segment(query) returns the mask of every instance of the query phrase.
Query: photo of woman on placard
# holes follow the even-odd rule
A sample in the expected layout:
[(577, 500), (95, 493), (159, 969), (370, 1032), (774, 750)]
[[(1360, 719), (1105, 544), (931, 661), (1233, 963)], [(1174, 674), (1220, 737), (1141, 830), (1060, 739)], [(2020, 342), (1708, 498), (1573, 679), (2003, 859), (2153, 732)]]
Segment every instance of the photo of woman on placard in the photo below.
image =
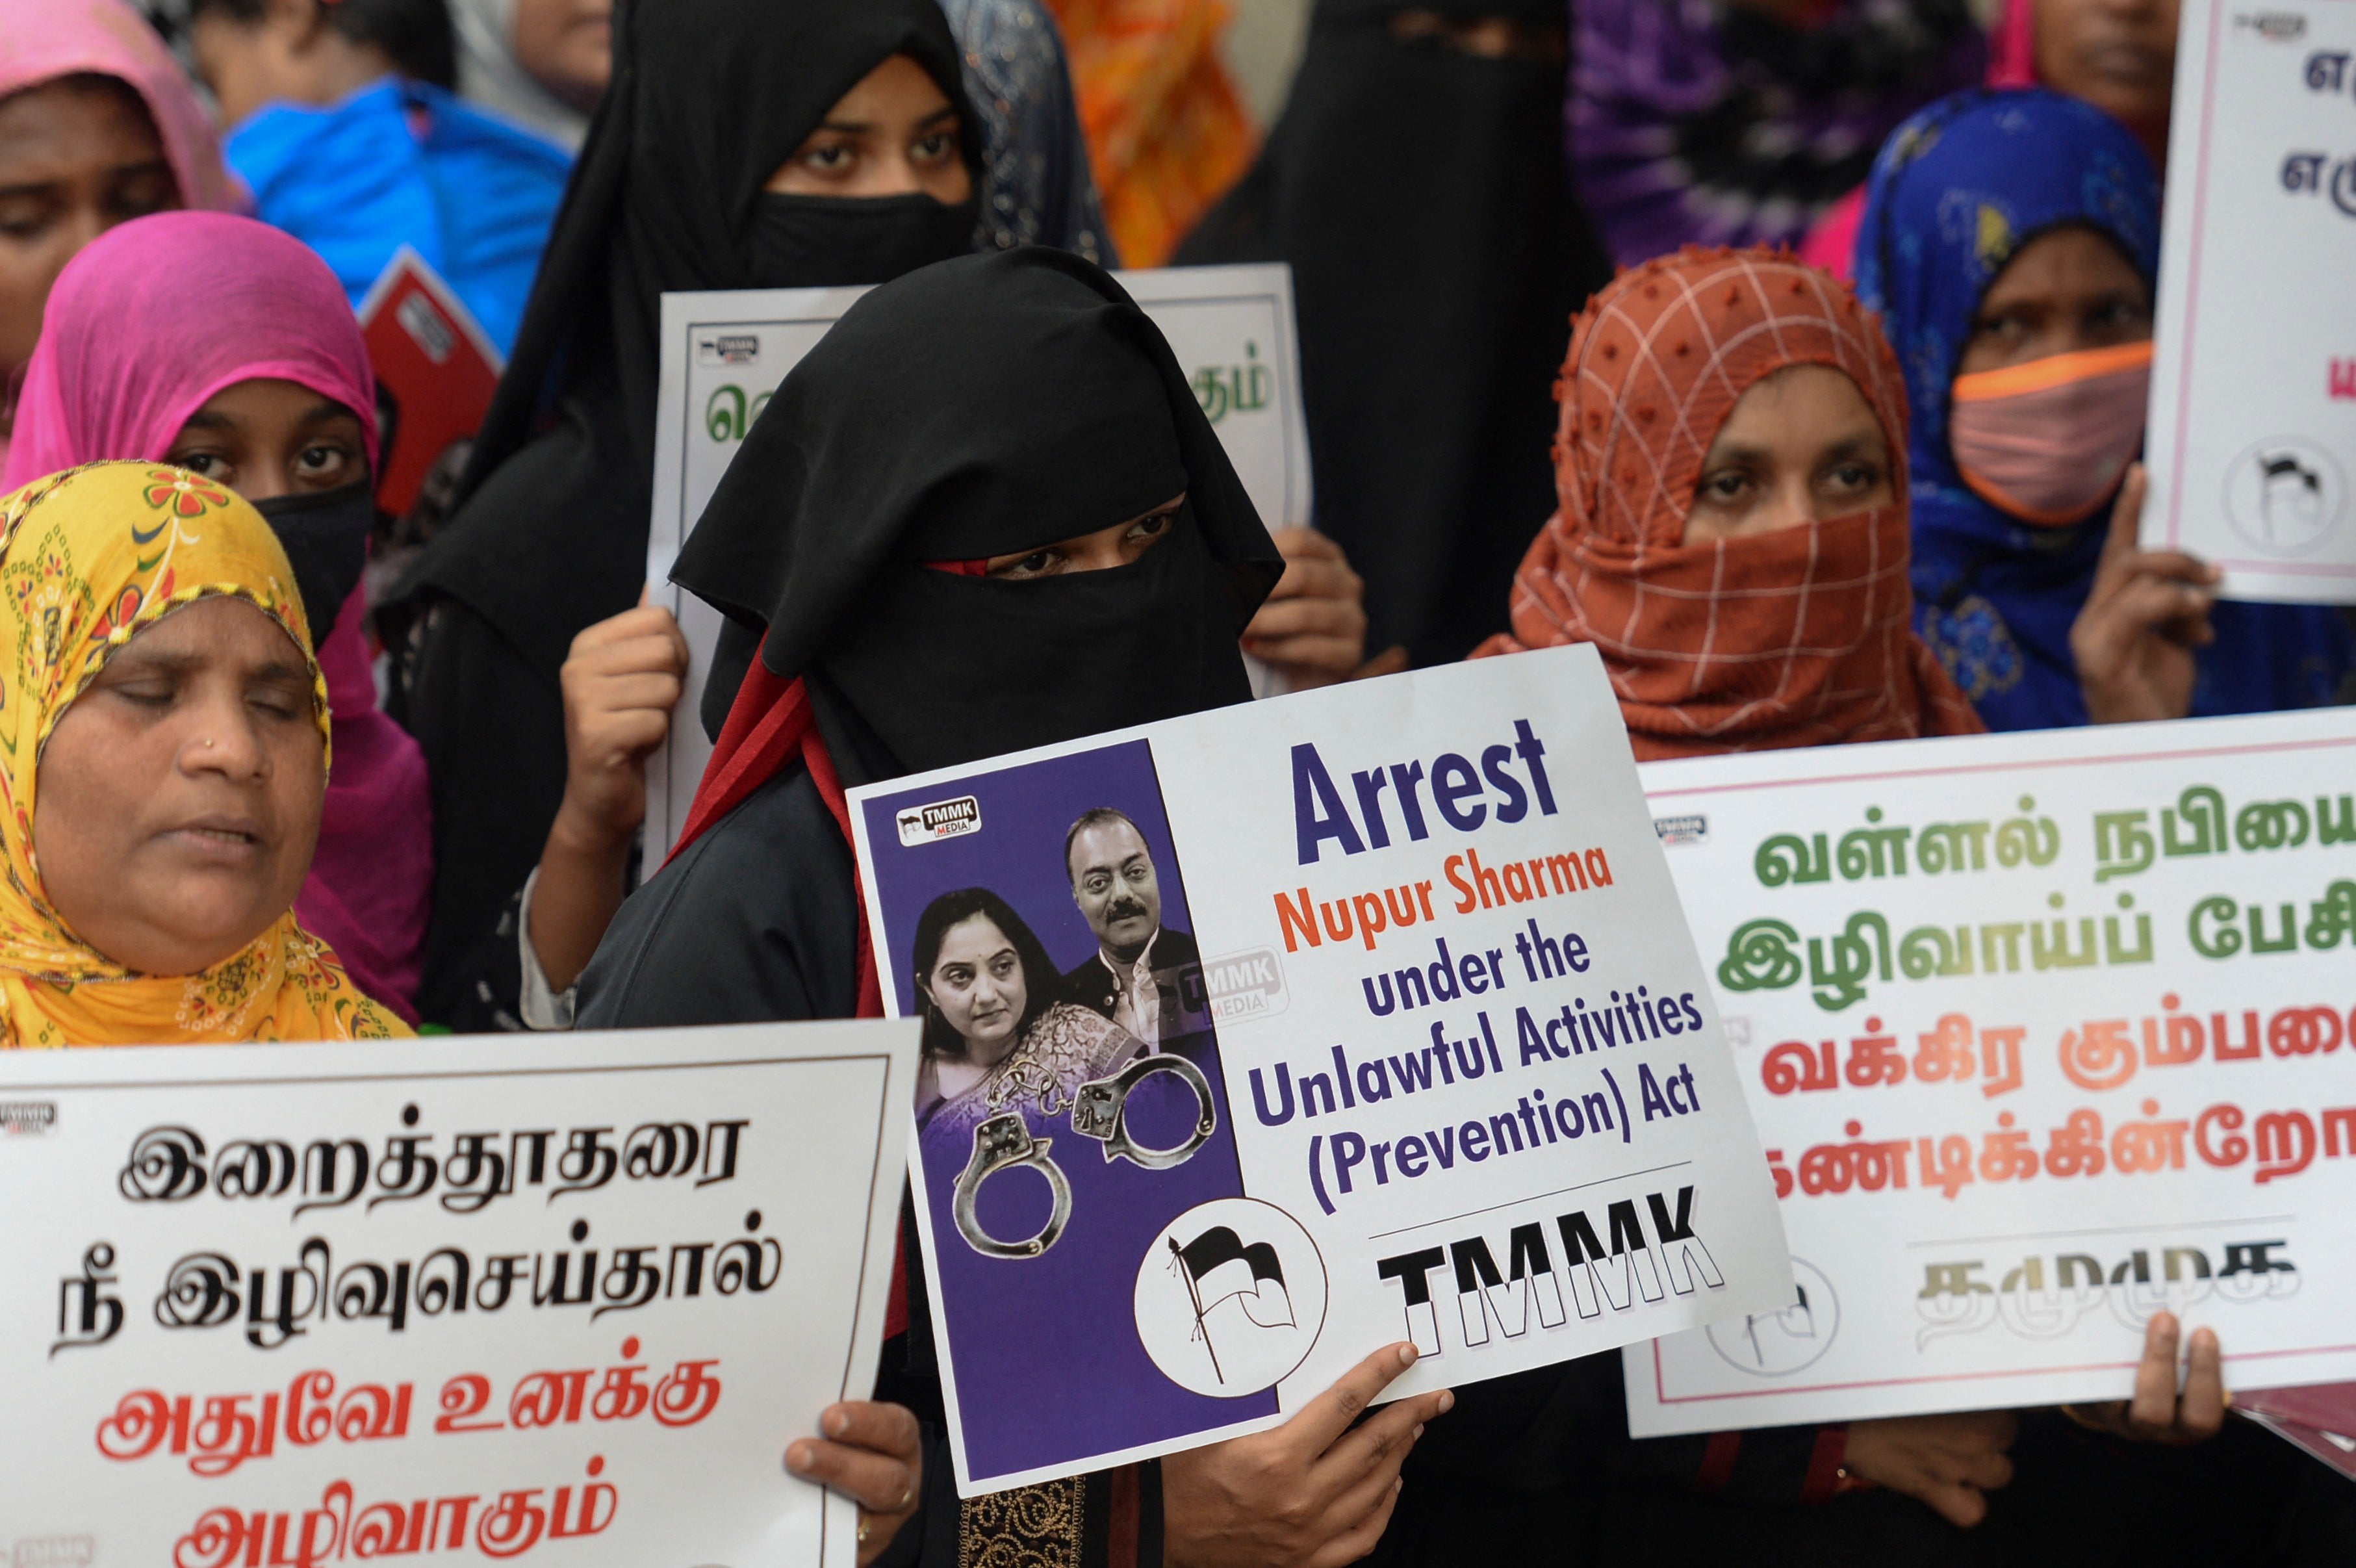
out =
[(997, 894), (979, 887), (941, 894), (926, 908), (914, 931), (911, 970), (922, 997), (925, 1023), (916, 1096), (919, 1127), (926, 1135), (965, 1135), (982, 1122), (1011, 1110), (1051, 1117), (1069, 1113), (1078, 1085), (1113, 1072), (1145, 1049), (1133, 1034), (1067, 997), (1061, 976), (1033, 929)]

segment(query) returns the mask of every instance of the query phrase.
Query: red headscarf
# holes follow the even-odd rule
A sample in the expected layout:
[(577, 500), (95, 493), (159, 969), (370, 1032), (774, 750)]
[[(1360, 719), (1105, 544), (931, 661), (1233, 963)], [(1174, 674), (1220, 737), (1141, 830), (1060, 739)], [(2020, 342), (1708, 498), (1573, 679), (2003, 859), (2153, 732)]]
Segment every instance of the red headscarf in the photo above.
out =
[[(1898, 364), (1878, 328), (1845, 285), (1783, 253), (1690, 249), (1625, 271), (1578, 317), (1557, 396), (1561, 407), (1554, 452), (1558, 507), (1526, 553), (1512, 596), (1512, 632), (1483, 646), (1482, 655), (1584, 640), (1599, 645), (1639, 759), (1982, 731), (1978, 717), (1912, 630), (1905, 398)], [(1804, 363), (1829, 366), (1848, 375), (1876, 412), (1890, 444), (1897, 503), (1885, 508), (1763, 535), (1687, 544), (1683, 536), (1704, 456), (1740, 396), (1765, 376)]]

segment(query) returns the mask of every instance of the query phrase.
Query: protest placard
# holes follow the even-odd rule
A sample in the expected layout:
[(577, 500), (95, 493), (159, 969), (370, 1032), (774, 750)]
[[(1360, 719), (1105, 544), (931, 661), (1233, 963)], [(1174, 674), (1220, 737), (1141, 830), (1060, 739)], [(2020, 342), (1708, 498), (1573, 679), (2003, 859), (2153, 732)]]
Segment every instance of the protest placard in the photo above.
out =
[[(776, 386), (866, 287), (671, 293), (664, 295), (654, 496), (647, 572), (654, 600), (671, 608), (688, 639), (691, 661), (668, 743), (649, 758), (647, 843), (667, 848), (676, 842), (712, 747), (696, 711), (723, 617), (668, 578), (680, 549)], [(1311, 480), (1289, 266), (1275, 264), (1159, 269), (1115, 274), (1167, 338), (1255, 507), (1270, 529), (1311, 521)]]
[(0, 1203), (8, 1245), (0, 1280), (0, 1552), (8, 1561), (247, 1568), (402, 1556), (637, 1568), (659, 1563), (849, 1567), (855, 1560), (856, 1508), (785, 1473), (783, 1452), (835, 1400), (867, 1398), (874, 1376), (899, 1210), (914, 1028), (862, 1023), (447, 1041), (0, 1053)]
[(2356, 506), (2351, 506), (2350, 464), (2356, 459), (2356, 297), (2346, 283), (2356, 264), (2356, 5), (2329, 2), (2253, 9), (2215, 0), (2184, 0), (2178, 52), (2147, 456), (2151, 483), (2140, 530), (2146, 546), (2196, 552), (2223, 568), (2226, 597), (2313, 603), (2356, 603)]
[(853, 822), (887, 1009), (925, 1017), (913, 1174), (960, 1487), (969, 1494), (1175, 1450), (1277, 1423), (1383, 1344), (1411, 1337), (1425, 1353), (1394, 1394), (1477, 1381), (1789, 1300), (1792, 1285), (1771, 1188), (1696, 953), (1643, 803), (1617, 704), (1591, 647), (1486, 660), (1246, 704), (853, 791)]
[(1626, 1356), (1631, 1427), (1640, 1435), (2129, 1396), (2146, 1326), (2162, 1309), (2220, 1334), (2229, 1387), (2277, 1386), (2356, 1377), (2356, 1331), (2345, 1306), (2356, 1283), (2356, 1097), (2349, 953), (2356, 942), (2356, 715), (2342, 711), (1809, 749), (1647, 765), (1644, 781), (1772, 1166), (1802, 1293), (1786, 1307), (1633, 1349)]

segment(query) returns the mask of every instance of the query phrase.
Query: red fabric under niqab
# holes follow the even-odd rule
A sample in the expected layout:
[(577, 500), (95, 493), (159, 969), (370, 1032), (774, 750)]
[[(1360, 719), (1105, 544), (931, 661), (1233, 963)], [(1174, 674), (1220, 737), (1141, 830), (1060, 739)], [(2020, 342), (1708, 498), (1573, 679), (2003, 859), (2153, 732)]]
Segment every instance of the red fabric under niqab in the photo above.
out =
[[(1579, 315), (1557, 395), (1560, 409), (1555, 448), (1558, 507), (1524, 559), (1511, 599), (1512, 635), (1492, 639), (1479, 655), (1587, 640), (1599, 646), (1640, 760), (1981, 731), (1985, 726), (1912, 630), (1905, 398), (1900, 369), (1879, 330), (1845, 285), (1778, 252), (1690, 249), (1625, 271)], [(1760, 379), (1804, 363), (1839, 369), (1860, 388), (1890, 439), (1895, 505), (1764, 535), (1687, 544), (1683, 535), (1705, 456), (1737, 400)]]
[[(799, 677), (788, 681), (769, 671), (756, 650), (691, 804), (689, 816), (665, 865), (697, 841), (773, 777), (798, 762), (807, 769), (847, 843), (855, 844), (846, 797), (819, 730), (805, 684)], [(866, 889), (853, 866), (858, 911), (855, 1017), (884, 1017), (879, 974), (868, 926)], [(884, 1337), (887, 1340), (905, 1333), (909, 1319), (905, 1216), (895, 1240), (895, 1253), (887, 1298)]]

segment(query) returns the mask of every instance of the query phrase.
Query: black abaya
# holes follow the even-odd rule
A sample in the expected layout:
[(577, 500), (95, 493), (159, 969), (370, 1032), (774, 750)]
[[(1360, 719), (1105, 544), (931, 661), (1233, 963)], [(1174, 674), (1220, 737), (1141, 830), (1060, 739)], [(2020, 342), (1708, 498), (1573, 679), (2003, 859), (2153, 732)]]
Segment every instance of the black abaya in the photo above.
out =
[(1387, 24), (1408, 10), (1505, 16), (1558, 36), (1566, 16), (1559, 1), (1321, 0), (1288, 102), (1256, 166), (1178, 249), (1181, 264), (1282, 260), (1293, 268), (1318, 527), (1340, 542), (1365, 580), (1369, 649), (1404, 641), (1417, 664), (1453, 661), (1505, 624), (1512, 574), (1555, 503), (1548, 448), (1556, 417), (1549, 390), (1567, 345), (1570, 313), (1612, 274), (1611, 264), (1569, 192), (1559, 150), (1565, 74), (1558, 59), (1473, 57), (1435, 38), (1394, 38)]
[[(806, 683), (830, 768), (851, 784), (1248, 699), (1237, 637), (1280, 572), (1280, 560), (1161, 334), (1108, 275), (1077, 257), (1035, 249), (945, 263), (874, 291), (847, 314), (773, 395), (682, 554), (675, 577), (766, 639), (760, 654), (770, 675)], [(860, 998), (858, 877), (843, 832), (798, 751), (626, 901), (581, 983), (583, 1028), (850, 1017)], [(1151, 1466), (1072, 1477), (958, 1509), (926, 1491), (925, 1561), (1033, 1562), (1046, 1568), (1156, 1567), (1161, 1523), (1157, 1474)], [(1033, 549), (1151, 513), (1183, 489), (1183, 515), (1138, 559), (1119, 568), (1016, 581), (939, 569)], [(877, 1395), (936, 1415), (940, 1391), (921, 1293), (912, 1292), (909, 1332), (888, 1346)]]
[(578, 1026), (595, 1029), (850, 1017), (856, 1014), (858, 900), (851, 851), (807, 771), (798, 769), (775, 777), (623, 904), (582, 983)]
[(477, 1029), (496, 1024), (517, 973), (512, 926), (495, 931), (540, 854), (565, 784), (560, 671), (574, 636), (638, 601), (651, 506), (659, 300), (663, 292), (873, 283), (968, 248), (977, 209), (917, 196), (862, 200), (765, 194), (763, 187), (842, 96), (887, 57), (905, 53), (926, 69), (965, 121), (967, 165), (979, 176), (977, 133), (962, 95), (960, 55), (933, 0), (659, 0), (617, 8), (614, 77), (567, 190), (511, 360), (461, 483), (457, 510), (399, 591), (412, 625), (391, 708), (424, 746), (433, 783), (436, 881), (419, 1008), (429, 1021)]

